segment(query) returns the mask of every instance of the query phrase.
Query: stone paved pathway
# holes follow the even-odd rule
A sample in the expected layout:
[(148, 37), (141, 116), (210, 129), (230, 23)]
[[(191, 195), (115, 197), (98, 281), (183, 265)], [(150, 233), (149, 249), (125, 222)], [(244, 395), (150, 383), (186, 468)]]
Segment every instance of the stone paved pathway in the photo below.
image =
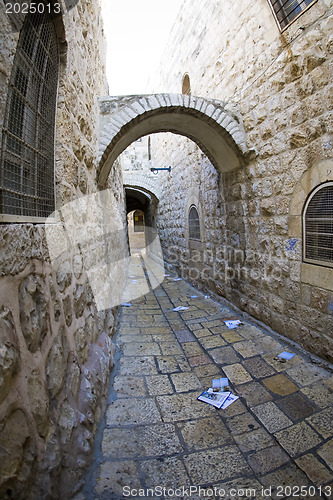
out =
[[(184, 281), (175, 281), (171, 275), (159, 287), (133, 302), (132, 307), (122, 307), (121, 320), (116, 339), (119, 350), (118, 360), (112, 378), (112, 389), (105, 419), (97, 436), (94, 465), (87, 478), (85, 500), (108, 500), (122, 498), (185, 498), (192, 492), (191, 498), (296, 498), (333, 498), (333, 373), (312, 362), (307, 357), (248, 321), (236, 329), (228, 330), (222, 319), (236, 315), (234, 311), (204, 295)], [(228, 376), (233, 393), (239, 396), (238, 400), (223, 411), (196, 400), (202, 390), (209, 388), (213, 377)], [(284, 364), (274, 360), (275, 356), (284, 350), (296, 352), (295, 356)], [(145, 290), (144, 269), (137, 263), (136, 272), (141, 287)], [(189, 308), (183, 312), (172, 312), (173, 308), (181, 305)], [(162, 488), (169, 490), (165, 495)]]

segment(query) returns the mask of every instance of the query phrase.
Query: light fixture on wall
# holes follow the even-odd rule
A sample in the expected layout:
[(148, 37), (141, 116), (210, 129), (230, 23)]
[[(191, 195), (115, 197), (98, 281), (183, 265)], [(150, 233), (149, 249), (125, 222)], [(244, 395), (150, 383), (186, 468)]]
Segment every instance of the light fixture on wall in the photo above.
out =
[(159, 172), (158, 171), (168, 170), (167, 171), (171, 172), (171, 166), (164, 168), (158, 168), (152, 167), (150, 168), (151, 172), (153, 172), (155, 175)]
[(150, 171), (156, 175), (158, 172), (159, 171), (167, 170), (167, 171), (171, 172), (171, 166), (167, 167), (159, 168), (153, 166), (153, 161), (151, 158), (148, 163), (149, 163), (150, 167)]

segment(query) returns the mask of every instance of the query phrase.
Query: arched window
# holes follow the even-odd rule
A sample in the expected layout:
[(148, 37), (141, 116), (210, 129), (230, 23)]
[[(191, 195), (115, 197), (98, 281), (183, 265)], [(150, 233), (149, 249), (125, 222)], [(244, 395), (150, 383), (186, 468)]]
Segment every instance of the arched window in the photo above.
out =
[(317, 264), (333, 267), (333, 182), (328, 182), (319, 186), (312, 192), (307, 201), (304, 208), (303, 217), (304, 261)]
[(191, 95), (191, 91), (190, 80), (189, 75), (186, 73), (183, 78), (182, 83), (182, 94), (189, 95)]
[(44, 13), (28, 14), (25, 18), (20, 34), (9, 83), (2, 136), (2, 150), (0, 168), (0, 213), (26, 217), (46, 217), (54, 211), (54, 140), (55, 118), (58, 72), (58, 43), (52, 16), (45, 8)]
[(189, 238), (191, 239), (200, 240), (200, 226), (199, 215), (197, 209), (193, 204), (190, 208), (189, 213), (188, 219), (189, 227)]

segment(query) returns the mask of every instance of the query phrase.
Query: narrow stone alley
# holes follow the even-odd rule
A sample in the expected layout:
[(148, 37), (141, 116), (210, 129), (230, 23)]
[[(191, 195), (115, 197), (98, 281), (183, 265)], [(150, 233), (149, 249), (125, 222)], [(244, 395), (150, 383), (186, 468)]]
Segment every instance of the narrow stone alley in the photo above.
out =
[[(106, 500), (129, 497), (164, 498), (254, 498), (331, 498), (333, 459), (333, 417), (332, 400), (333, 378), (331, 371), (315, 362), (304, 353), (238, 315), (228, 307), (207, 296), (173, 274), (167, 275), (161, 285), (152, 290), (153, 271), (138, 257), (132, 261), (130, 286), (141, 287), (143, 293), (150, 287), (149, 293), (123, 307), (116, 337), (117, 353), (106, 414), (95, 440), (94, 463), (86, 479), (85, 493), (80, 498), (87, 500)], [(211, 387), (212, 378), (229, 377), (231, 391), (240, 398), (223, 411), (196, 400), (203, 390)], [(223, 320), (237, 315), (243, 322), (237, 329), (228, 329)], [(274, 359), (284, 350), (295, 353), (295, 357), (283, 363)], [(181, 312), (172, 311), (178, 305), (189, 308)]]
[[(333, 472), (333, 0), (173, 0), (169, 2), (121, 0), (5, 0), (0, 7), (0, 500), (116, 500), (122, 498), (332, 498)], [(228, 378), (235, 401), (221, 410), (197, 399), (221, 377)], [(276, 358), (285, 350), (295, 355), (283, 363)], [(242, 324), (229, 330), (226, 320), (237, 317)]]

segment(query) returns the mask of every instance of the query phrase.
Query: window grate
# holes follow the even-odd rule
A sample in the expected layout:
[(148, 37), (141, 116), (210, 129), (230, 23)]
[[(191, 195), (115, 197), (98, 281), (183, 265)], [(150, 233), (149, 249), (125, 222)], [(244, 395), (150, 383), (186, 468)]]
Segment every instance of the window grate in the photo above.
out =
[(191, 206), (189, 213), (189, 238), (191, 239), (200, 240), (200, 226), (199, 215), (197, 210), (195, 206)]
[(270, 0), (271, 5), (277, 19), (280, 25), (281, 29), (285, 28), (289, 24), (311, 4), (317, 0)]
[(318, 187), (311, 195), (305, 207), (303, 220), (304, 228), (304, 261), (318, 261), (319, 263), (333, 265), (333, 182), (328, 182)]
[(25, 19), (21, 30), (9, 83), (2, 139), (2, 147), (0, 169), (0, 208), (2, 214), (36, 217), (48, 217), (54, 210), (54, 138), (56, 99), (58, 75), (58, 42), (52, 16), (46, 9), (44, 13), (28, 14)]

